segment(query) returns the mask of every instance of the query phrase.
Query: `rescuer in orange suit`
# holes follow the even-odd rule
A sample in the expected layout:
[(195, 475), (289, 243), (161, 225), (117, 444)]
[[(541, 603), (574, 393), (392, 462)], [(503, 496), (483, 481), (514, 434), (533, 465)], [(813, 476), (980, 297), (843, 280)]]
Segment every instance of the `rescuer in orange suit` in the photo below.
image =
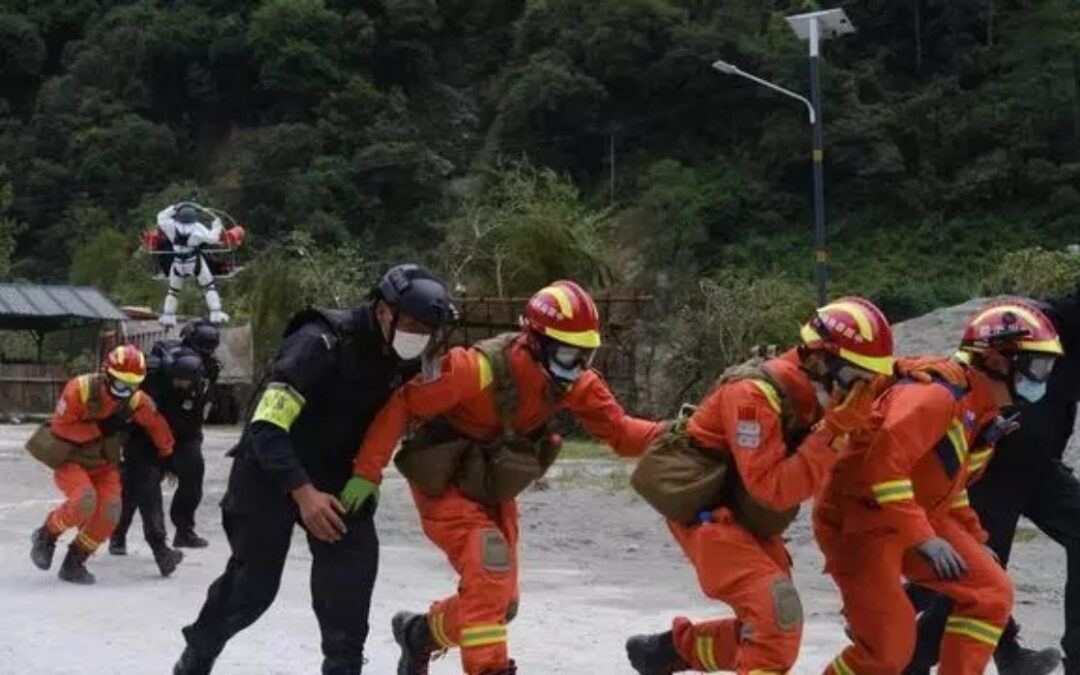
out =
[(991, 458), (993, 441), (1015, 421), (1000, 414), (1003, 408), (1036, 399), (1062, 349), (1056, 330), (1044, 313), (1022, 300), (990, 303), (973, 317), (965, 331), (958, 357), (965, 377), (928, 383), (902, 382), (891, 387), (877, 402), (874, 423), (841, 453), (814, 511), (814, 531), (826, 558), (826, 568), (839, 586), (853, 645), (845, 649), (825, 671), (831, 675), (881, 675), (901, 673), (910, 661), (916, 638), (915, 612), (900, 584), (901, 577), (947, 596), (955, 601), (942, 644), (939, 672), (945, 675), (977, 675), (985, 670), (1012, 609), (1013, 588), (1008, 575), (985, 546), (987, 538), (967, 500), (966, 487)]
[(54, 480), (67, 499), (48, 515), (43, 525), (34, 532), (31, 559), (38, 568), (48, 570), (51, 566), (58, 537), (67, 529), (77, 528), (80, 532), (71, 545), (59, 572), (60, 579), (79, 584), (92, 584), (96, 579), (85, 569), (85, 562), (111, 534), (119, 518), (121, 507), (121, 480), (119, 468), (122, 429), (131, 422), (142, 426), (155, 443), (162, 459), (173, 452), (174, 440), (168, 425), (149, 396), (138, 390), (146, 374), (145, 356), (135, 346), (124, 345), (114, 349), (107, 355), (100, 374), (85, 374), (72, 379), (66, 385), (49, 424), (43, 425), (27, 445), (31, 453), (54, 469)]
[[(668, 517), (668, 526), (695, 568), (704, 594), (732, 606), (736, 617), (694, 624), (684, 617), (676, 618), (669, 632), (631, 637), (626, 646), (630, 662), (640, 675), (663, 675), (686, 670), (767, 674), (787, 672), (797, 662), (802, 630), (802, 607), (791, 576), (791, 560), (781, 537), (800, 505), (820, 488), (849, 432), (868, 423), (875, 396), (872, 380), (891, 376), (894, 368), (892, 330), (878, 307), (860, 298), (848, 297), (819, 308), (802, 332), (802, 345), (760, 365), (743, 366), (724, 375), (686, 423), (687, 442), (699, 452), (726, 457), (738, 480), (726, 474), (726, 495), (690, 525)], [(760, 508), (744, 508), (748, 498)]]
[[(432, 654), (458, 646), (467, 675), (509, 675), (517, 671), (508, 654), (506, 626), (516, 612), (518, 593), (518, 514), (513, 495), (541, 476), (556, 456), (560, 442), (544, 428), (560, 409), (573, 413), (591, 435), (609, 444), (619, 456), (639, 456), (664, 425), (627, 416), (601, 377), (589, 368), (594, 352), (600, 346), (599, 317), (594, 301), (578, 284), (559, 280), (536, 293), (528, 302), (522, 318), (522, 330), (465, 348), (453, 348), (445, 355), (437, 372), (421, 374), (395, 392), (369, 429), (354, 463), (355, 477), (341, 497), (347, 508), (355, 505), (354, 493), (368, 494), (361, 486), (376, 484), (410, 421), (427, 423), (424, 428), (453, 440), (417, 462), (421, 469), (411, 470), (405, 460), (415, 450), (407, 439), (396, 461), (410, 483), (425, 534), (443, 551), (461, 578), (456, 594), (433, 604), (426, 615), (402, 612), (394, 617), (392, 629), (402, 650), (398, 675), (426, 674)], [(470, 446), (460, 464), (448, 467), (438, 477), (446, 486), (421, 488), (419, 484), (432, 482), (418, 474), (433, 465), (442, 448)], [(541, 457), (538, 465), (529, 457)]]

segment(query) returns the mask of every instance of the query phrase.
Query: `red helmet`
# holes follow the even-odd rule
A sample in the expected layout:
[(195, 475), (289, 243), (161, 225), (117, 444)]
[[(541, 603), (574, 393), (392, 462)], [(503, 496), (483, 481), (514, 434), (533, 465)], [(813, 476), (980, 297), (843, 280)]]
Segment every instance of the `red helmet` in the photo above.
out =
[(979, 353), (992, 350), (1006, 354), (1026, 352), (1057, 357), (1065, 353), (1057, 330), (1048, 316), (1028, 301), (1022, 300), (993, 301), (977, 313), (968, 323), (961, 342), (961, 351)]
[(558, 280), (533, 295), (527, 304), (521, 320), (523, 327), (527, 330), (562, 343), (589, 350), (597, 349), (601, 345), (599, 315), (593, 299), (574, 281)]
[(132, 345), (121, 345), (110, 351), (106, 357), (103, 365), (103, 369), (109, 378), (120, 382), (133, 388), (137, 387), (146, 378), (146, 361), (142, 352), (136, 347)]
[(814, 315), (801, 329), (802, 342), (809, 348), (826, 350), (859, 367), (877, 374), (892, 375), (894, 366), (892, 329), (884, 314), (872, 303), (860, 297), (844, 297), (816, 310)]

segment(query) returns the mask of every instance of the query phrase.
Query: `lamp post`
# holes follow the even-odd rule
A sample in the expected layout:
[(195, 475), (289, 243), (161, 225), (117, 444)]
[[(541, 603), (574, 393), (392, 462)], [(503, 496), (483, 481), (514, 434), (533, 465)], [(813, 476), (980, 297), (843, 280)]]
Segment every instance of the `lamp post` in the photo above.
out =
[(841, 8), (786, 17), (787, 21), (798, 37), (808, 41), (811, 83), (811, 99), (763, 79), (750, 74), (727, 62), (717, 61), (712, 64), (713, 68), (724, 74), (738, 76), (799, 101), (806, 105), (812, 130), (812, 155), (815, 219), (815, 263), (818, 305), (824, 305), (827, 301), (827, 259), (823, 164), (824, 154), (824, 139), (822, 117), (820, 74), (820, 41), (855, 32), (854, 27)]

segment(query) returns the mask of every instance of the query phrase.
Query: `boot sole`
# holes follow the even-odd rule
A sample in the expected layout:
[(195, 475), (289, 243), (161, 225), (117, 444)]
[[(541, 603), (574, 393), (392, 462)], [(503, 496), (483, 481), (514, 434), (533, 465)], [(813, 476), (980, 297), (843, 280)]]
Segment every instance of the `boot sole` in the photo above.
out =
[(77, 577), (66, 574), (58, 574), (58, 578), (66, 582), (78, 585), (82, 585), (87, 586), (96, 584), (96, 578)]

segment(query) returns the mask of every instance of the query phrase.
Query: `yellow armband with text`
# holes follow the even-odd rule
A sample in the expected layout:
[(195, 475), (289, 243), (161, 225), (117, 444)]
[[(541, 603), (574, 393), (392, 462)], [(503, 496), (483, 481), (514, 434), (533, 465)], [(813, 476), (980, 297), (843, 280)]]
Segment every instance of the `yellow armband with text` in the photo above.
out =
[(269, 384), (263, 393), (256, 408), (251, 422), (263, 421), (274, 425), (288, 432), (302, 410), (305, 403), (304, 397), (288, 385), (283, 383), (274, 382)]

